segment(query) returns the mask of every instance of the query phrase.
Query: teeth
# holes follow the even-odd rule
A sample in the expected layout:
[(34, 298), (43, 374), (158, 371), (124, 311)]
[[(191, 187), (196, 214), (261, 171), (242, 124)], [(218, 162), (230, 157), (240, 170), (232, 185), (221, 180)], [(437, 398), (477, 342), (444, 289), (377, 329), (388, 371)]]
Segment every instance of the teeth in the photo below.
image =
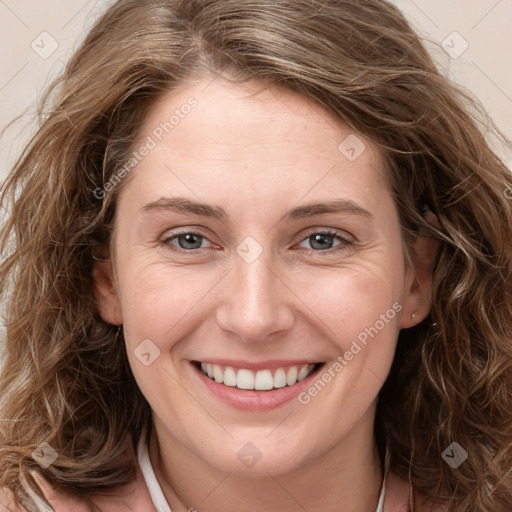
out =
[(221, 367), (217, 365), (213, 365), (213, 374), (214, 380), (218, 383), (222, 383), (224, 379), (224, 373), (221, 368)]
[(257, 390), (268, 390), (273, 389), (274, 385), (274, 380), (270, 370), (265, 370), (256, 372), (254, 388)]
[(305, 366), (301, 368), (298, 373), (297, 380), (300, 381), (304, 380), (308, 375), (311, 372), (307, 369), (309, 368)]
[(292, 366), (288, 371), (286, 377), (286, 384), (290, 386), (297, 382), (297, 379), (298, 371), (296, 366)]
[(227, 386), (234, 387), (246, 390), (270, 390), (276, 388), (282, 388), (286, 386), (291, 386), (303, 380), (313, 371), (314, 365), (308, 364), (301, 366), (291, 366), (286, 369), (282, 367), (275, 370), (266, 369), (255, 372), (247, 369), (238, 369), (228, 366), (224, 367), (219, 365), (208, 363), (201, 363), (200, 367), (203, 373), (218, 383), (222, 383)]
[(283, 368), (279, 368), (275, 373), (273, 377), (273, 387), (277, 388), (281, 388), (286, 386), (287, 382), (286, 379), (286, 375)]
[[(254, 389), (254, 373), (249, 370), (243, 369), (239, 369), (237, 375), (237, 387), (241, 389)], [(218, 365), (214, 365), (214, 367), (216, 366)]]
[(237, 385), (237, 375), (233, 368), (231, 367), (226, 367), (225, 371), (224, 372), (224, 377), (223, 382), (225, 385), (233, 387)]

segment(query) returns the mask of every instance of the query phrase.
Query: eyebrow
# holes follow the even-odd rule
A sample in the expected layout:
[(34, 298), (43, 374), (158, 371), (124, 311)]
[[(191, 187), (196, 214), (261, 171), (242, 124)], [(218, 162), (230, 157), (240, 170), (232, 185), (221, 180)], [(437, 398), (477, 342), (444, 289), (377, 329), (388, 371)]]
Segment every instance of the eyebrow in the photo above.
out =
[(223, 220), (227, 220), (227, 212), (221, 207), (200, 202), (193, 201), (187, 198), (177, 197), (170, 198), (166, 197), (162, 197), (156, 201), (146, 204), (141, 210), (145, 212), (148, 212), (161, 209), (175, 211), (179, 213), (188, 213)]
[[(353, 201), (345, 199), (337, 199), (323, 202), (310, 203), (293, 208), (284, 214), (280, 220), (295, 220), (328, 213), (349, 213), (372, 218), (372, 214), (367, 210)], [(217, 219), (223, 221), (227, 220), (228, 216), (226, 212), (222, 207), (194, 201), (181, 197), (163, 197), (155, 201), (147, 204), (140, 210), (147, 212), (161, 209), (175, 211), (179, 213), (187, 213)]]

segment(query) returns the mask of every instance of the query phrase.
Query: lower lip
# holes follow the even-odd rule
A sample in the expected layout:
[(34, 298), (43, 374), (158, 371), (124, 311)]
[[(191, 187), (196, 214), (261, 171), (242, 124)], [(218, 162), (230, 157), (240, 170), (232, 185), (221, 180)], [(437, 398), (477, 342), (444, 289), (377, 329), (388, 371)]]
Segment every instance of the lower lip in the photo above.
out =
[(248, 411), (266, 411), (278, 408), (289, 402), (295, 398), (308, 387), (322, 366), (316, 369), (307, 377), (301, 381), (291, 386), (264, 391), (248, 390), (243, 390), (236, 387), (227, 386), (212, 379), (207, 376), (196, 366), (192, 364), (193, 369), (200, 379), (213, 394), (225, 403), (235, 408)]

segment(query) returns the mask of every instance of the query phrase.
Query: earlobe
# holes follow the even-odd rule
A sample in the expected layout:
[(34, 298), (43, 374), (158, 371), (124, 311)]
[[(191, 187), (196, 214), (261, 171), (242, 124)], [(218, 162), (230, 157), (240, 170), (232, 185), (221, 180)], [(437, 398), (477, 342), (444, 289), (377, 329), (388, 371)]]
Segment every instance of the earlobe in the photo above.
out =
[(92, 274), (93, 278), (95, 295), (100, 315), (105, 322), (114, 325), (120, 325), (123, 323), (120, 305), (114, 283), (112, 266), (110, 260), (100, 260), (94, 257), (95, 261), (93, 267)]
[[(433, 274), (437, 255), (439, 247), (439, 242), (425, 236), (418, 236), (413, 247), (412, 261), (408, 263), (408, 270), (406, 280), (406, 292), (403, 303), (404, 305), (403, 312), (400, 324), (400, 328), (407, 328), (418, 324), (426, 318), (430, 311), (432, 300), (432, 290)], [(432, 212), (428, 212), (426, 219), (430, 224), (438, 225), (437, 217)]]

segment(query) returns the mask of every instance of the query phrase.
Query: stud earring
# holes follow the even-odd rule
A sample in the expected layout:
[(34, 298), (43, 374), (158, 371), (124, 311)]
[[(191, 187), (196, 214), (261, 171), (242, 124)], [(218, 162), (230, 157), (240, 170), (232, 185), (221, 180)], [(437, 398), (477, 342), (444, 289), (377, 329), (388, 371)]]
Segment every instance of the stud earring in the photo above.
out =
[(417, 312), (413, 312), (411, 315), (412, 320), (413, 319), (417, 316)]

